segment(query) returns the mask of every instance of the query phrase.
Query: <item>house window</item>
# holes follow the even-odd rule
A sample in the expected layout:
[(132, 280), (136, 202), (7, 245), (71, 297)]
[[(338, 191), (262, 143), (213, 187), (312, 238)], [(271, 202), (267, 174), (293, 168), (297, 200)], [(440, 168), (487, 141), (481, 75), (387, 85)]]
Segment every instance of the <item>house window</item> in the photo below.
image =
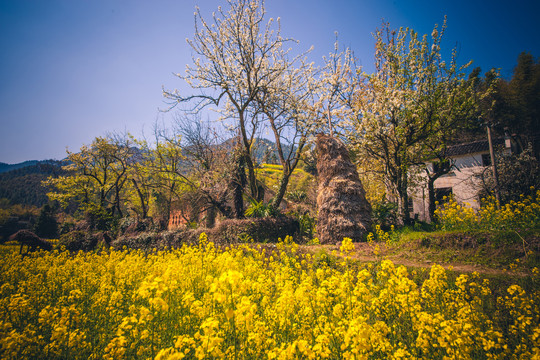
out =
[(482, 166), (490, 166), (491, 164), (491, 159), (490, 154), (482, 154)]
[(449, 198), (452, 194), (452, 188), (450, 187), (446, 188), (439, 188), (435, 189), (435, 200), (439, 202), (439, 204), (445, 203), (448, 202)]
[(408, 209), (409, 213), (413, 213), (414, 211), (413, 203), (413, 199), (414, 198), (410, 197), (408, 199)]

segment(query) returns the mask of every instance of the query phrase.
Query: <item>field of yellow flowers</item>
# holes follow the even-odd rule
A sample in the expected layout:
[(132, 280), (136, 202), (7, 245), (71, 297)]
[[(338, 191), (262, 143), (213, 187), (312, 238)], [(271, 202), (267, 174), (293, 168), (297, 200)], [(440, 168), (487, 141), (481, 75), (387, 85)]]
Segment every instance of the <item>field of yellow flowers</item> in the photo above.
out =
[[(14, 251), (4, 251), (0, 265), (0, 359), (221, 359), (492, 359), (530, 359), (540, 357), (540, 290), (526, 291), (516, 285), (509, 286), (500, 297), (494, 296), (487, 281), (476, 275), (461, 275), (453, 281), (438, 264), (432, 267), (428, 278), (421, 283), (414, 282), (406, 268), (385, 260), (375, 265), (358, 266), (348, 257), (354, 246), (348, 238), (342, 242), (340, 259), (331, 266), (308, 255), (299, 256), (296, 245), (288, 239), (278, 244), (273, 252), (242, 246), (218, 249), (202, 233), (199, 245), (164, 251), (145, 252), (125, 250), (71, 254), (67, 252), (42, 252), (22, 258)], [(531, 280), (538, 286), (540, 277), (536, 269)]]

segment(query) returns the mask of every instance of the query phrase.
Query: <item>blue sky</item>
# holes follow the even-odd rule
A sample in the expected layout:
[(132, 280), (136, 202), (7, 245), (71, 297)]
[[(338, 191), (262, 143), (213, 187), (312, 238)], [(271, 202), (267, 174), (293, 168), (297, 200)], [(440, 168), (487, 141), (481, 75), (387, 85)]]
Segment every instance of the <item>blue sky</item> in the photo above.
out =
[[(189, 90), (172, 73), (184, 71), (186, 64), (191, 62), (191, 53), (185, 39), (193, 36), (193, 11), (197, 4), (207, 17), (226, 1), (210, 0), (32, 0), (0, 0), (0, 162), (15, 163), (27, 160), (64, 159), (66, 148), (75, 151), (95, 138), (110, 132), (130, 132), (137, 136), (150, 135), (155, 121), (167, 121), (173, 114), (158, 111), (167, 107), (161, 93), (162, 86)], [(373, 71), (373, 40), (371, 33), (380, 25), (383, 18), (394, 28), (410, 27), (421, 33), (430, 33), (435, 23), (442, 24), (444, 15), (448, 16), (444, 47), (448, 51), (457, 44), (460, 64), (471, 60), (485, 72), (492, 67), (500, 68), (503, 76), (509, 78), (519, 53), (526, 50), (536, 57), (540, 56), (540, 2), (531, 0), (501, 1), (365, 0), (266, 0), (266, 8), (269, 16), (281, 18), (282, 34), (300, 40), (299, 49), (308, 49), (312, 44), (315, 50), (309, 55), (311, 60), (320, 63), (323, 56), (332, 50), (336, 30), (342, 45), (351, 47), (367, 73)]]

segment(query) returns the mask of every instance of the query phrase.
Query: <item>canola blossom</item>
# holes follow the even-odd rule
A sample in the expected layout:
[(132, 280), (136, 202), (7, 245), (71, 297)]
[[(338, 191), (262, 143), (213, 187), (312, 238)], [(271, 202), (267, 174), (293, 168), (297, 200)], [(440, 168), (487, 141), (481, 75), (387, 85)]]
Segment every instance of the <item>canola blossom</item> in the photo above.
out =
[(532, 229), (540, 227), (540, 190), (537, 190), (535, 194), (527, 196), (522, 195), (520, 201), (512, 201), (500, 206), (494, 198), (483, 199), (483, 204), (477, 212), (466, 204), (461, 204), (451, 198), (441, 207), (434, 212), (443, 230), (468, 230), (472, 229), (487, 230), (499, 230)]
[[(350, 239), (344, 239), (338, 260), (333, 263), (297, 253), (298, 247), (287, 239), (279, 244), (273, 252), (242, 246), (218, 249), (202, 233), (199, 245), (146, 253), (130, 250), (72, 254), (65, 252), (38, 253), (22, 259), (15, 251), (4, 254), (0, 264), (0, 358), (5, 359), (344, 359), (528, 359), (540, 357), (540, 291), (527, 292), (518, 285), (509, 286), (500, 296), (493, 295), (488, 282), (477, 275), (460, 275), (453, 281), (441, 266), (433, 265), (427, 279), (420, 284), (414, 281), (406, 268), (384, 260), (376, 265), (356, 266), (349, 256), (355, 249)], [(538, 271), (531, 280), (538, 284)]]

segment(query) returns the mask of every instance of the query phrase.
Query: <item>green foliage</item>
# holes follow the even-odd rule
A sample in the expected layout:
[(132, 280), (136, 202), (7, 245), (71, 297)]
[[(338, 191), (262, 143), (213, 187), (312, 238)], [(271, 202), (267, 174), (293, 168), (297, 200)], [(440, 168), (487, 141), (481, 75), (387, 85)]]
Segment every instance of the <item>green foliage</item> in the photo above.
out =
[(389, 201), (384, 197), (379, 201), (372, 203), (372, 218), (373, 222), (382, 225), (383, 229), (388, 230), (391, 225), (397, 225), (397, 215), (398, 205), (394, 202)]
[(63, 163), (59, 161), (47, 160), (41, 162), (6, 172), (0, 174), (0, 198), (5, 198), (9, 200), (12, 205), (16, 204), (41, 207), (48, 202), (46, 194), (48, 190), (40, 184), (50, 176), (56, 176), (64, 173), (61, 167)]
[(100, 230), (104, 231), (111, 230), (117, 223), (117, 219), (108, 211), (102, 207), (94, 204), (88, 204), (85, 208), (84, 215), (85, 213), (85, 219), (88, 223), (91, 229)]
[(517, 63), (512, 77), (510, 81), (500, 79), (497, 84), (497, 93), (495, 98), (496, 102), (493, 118), (498, 122), (495, 125), (499, 133), (503, 133), (505, 127), (509, 128), (510, 132), (529, 136), (537, 133), (540, 126), (540, 59), (535, 57), (529, 53), (523, 52), (518, 56)]
[[(519, 154), (508, 154), (501, 151), (496, 154), (497, 167), (501, 200), (503, 204), (509, 203), (511, 201), (520, 201), (523, 196), (534, 196), (535, 192), (535, 188), (540, 182), (540, 163), (534, 155), (532, 145), (530, 144), (525, 150)], [(487, 168), (483, 175), (483, 181), (484, 187), (482, 195), (486, 197), (495, 195), (495, 185), (491, 168)]]
[(75, 223), (72, 221), (64, 221), (60, 224), (59, 233), (61, 235), (62, 235), (72, 231), (75, 229)]
[(257, 201), (251, 198), (249, 207), (245, 210), (245, 216), (249, 218), (255, 218), (274, 217), (278, 216), (280, 213), (279, 209), (277, 209), (270, 203), (265, 204), (263, 201)]
[(453, 49), (451, 58), (448, 62), (443, 60), (441, 46), (446, 24), (446, 19), (440, 30), (436, 25), (431, 35), (421, 36), (410, 28), (393, 30), (386, 23), (375, 32), (376, 50), (376, 73), (366, 74), (357, 103), (357, 116), (352, 117), (348, 137), (358, 152), (359, 157), (370, 164), (364, 166), (378, 169), (384, 174), (387, 183), (392, 184), (400, 200), (399, 214), (407, 224), (411, 216), (408, 209), (408, 191), (411, 180), (411, 171), (416, 164), (421, 163), (427, 158), (442, 151), (462, 120), (476, 111), (476, 104), (472, 84), (465, 79), (465, 70), (469, 64), (459, 67), (456, 62), (457, 51)]
[(91, 205), (107, 209), (113, 214), (118, 214), (122, 216), (124, 201), (124, 195), (123, 191), (128, 180), (128, 170), (135, 154), (133, 145), (129, 140), (107, 137), (96, 137), (91, 145), (83, 145), (77, 153), (68, 152), (68, 159), (70, 164), (63, 168), (71, 174), (58, 177), (49, 177), (45, 184), (53, 189), (48, 195), (51, 200), (57, 200), (65, 207), (74, 202), (80, 209)]
[(5, 199), (0, 199), (0, 242), (6, 241), (9, 236), (22, 229), (31, 229), (39, 213), (39, 209), (37, 207), (17, 204), (13, 205), (10, 204), (9, 200)]
[[(288, 234), (294, 234), (298, 239), (299, 228), (299, 224), (297, 219), (285, 216), (273, 217), (242, 219), (227, 219), (220, 222), (213, 228), (204, 230), (205, 232), (215, 240), (216, 245), (225, 245), (239, 243), (237, 242), (248, 243), (254, 242), (261, 243), (273, 243), (277, 242), (279, 238), (283, 238)], [(180, 247), (184, 244), (191, 244), (196, 243), (200, 234), (204, 231), (200, 229), (184, 229), (176, 231), (164, 232), (145, 231), (140, 233), (125, 234), (114, 240), (112, 246), (117, 249), (122, 249), (124, 246), (130, 249), (141, 249), (146, 250), (159, 249), (157, 250), (173, 247)]]
[(41, 210), (38, 218), (34, 227), (34, 231), (40, 238), (54, 239), (58, 237), (58, 223), (55, 216), (53, 208), (49, 204), (45, 204)]
[(244, 219), (240, 220), (232, 219), (223, 221), (214, 228), (206, 232), (209, 236), (225, 243), (233, 243), (237, 242), (239, 238), (246, 239), (246, 236), (250, 238), (255, 242), (277, 242), (279, 238), (284, 238), (288, 234), (292, 234), (298, 238), (299, 224), (297, 220), (291, 217), (283, 216), (278, 217), (268, 217), (253, 219)]
[[(302, 208), (297, 208), (287, 214), (297, 220), (299, 224), (299, 237), (300, 241), (307, 242), (308, 244), (312, 244), (319, 243), (319, 239), (314, 238), (316, 233), (316, 225), (317, 221), (316, 217), (312, 216), (309, 212)], [(316, 240), (316, 242), (312, 241)]]
[(59, 248), (74, 252), (82, 250), (83, 251), (90, 251), (95, 249), (102, 242), (106, 242), (103, 238), (109, 236), (104, 233), (92, 233), (85, 231), (72, 231), (67, 233), (60, 236), (58, 243)]
[[(293, 170), (287, 189), (288, 189), (287, 198), (290, 198), (291, 194), (296, 193), (296, 194), (307, 193), (311, 187), (316, 186), (316, 182), (315, 177), (302, 169), (297, 168)], [(283, 172), (281, 165), (267, 164), (262, 164), (260, 168), (257, 169), (257, 177), (268, 188), (275, 192), (278, 190), (279, 182)], [(296, 200), (291, 199), (292, 201)]]
[(306, 239), (309, 241), (313, 239), (316, 232), (316, 218), (311, 216), (310, 215), (310, 214), (306, 213), (307, 214), (302, 214), (297, 217), (300, 227), (300, 236), (302, 239)]
[(287, 196), (287, 199), (293, 202), (298, 203), (304, 202), (306, 201), (308, 197), (306, 192), (302, 190), (294, 190), (290, 192), (289, 192)]

